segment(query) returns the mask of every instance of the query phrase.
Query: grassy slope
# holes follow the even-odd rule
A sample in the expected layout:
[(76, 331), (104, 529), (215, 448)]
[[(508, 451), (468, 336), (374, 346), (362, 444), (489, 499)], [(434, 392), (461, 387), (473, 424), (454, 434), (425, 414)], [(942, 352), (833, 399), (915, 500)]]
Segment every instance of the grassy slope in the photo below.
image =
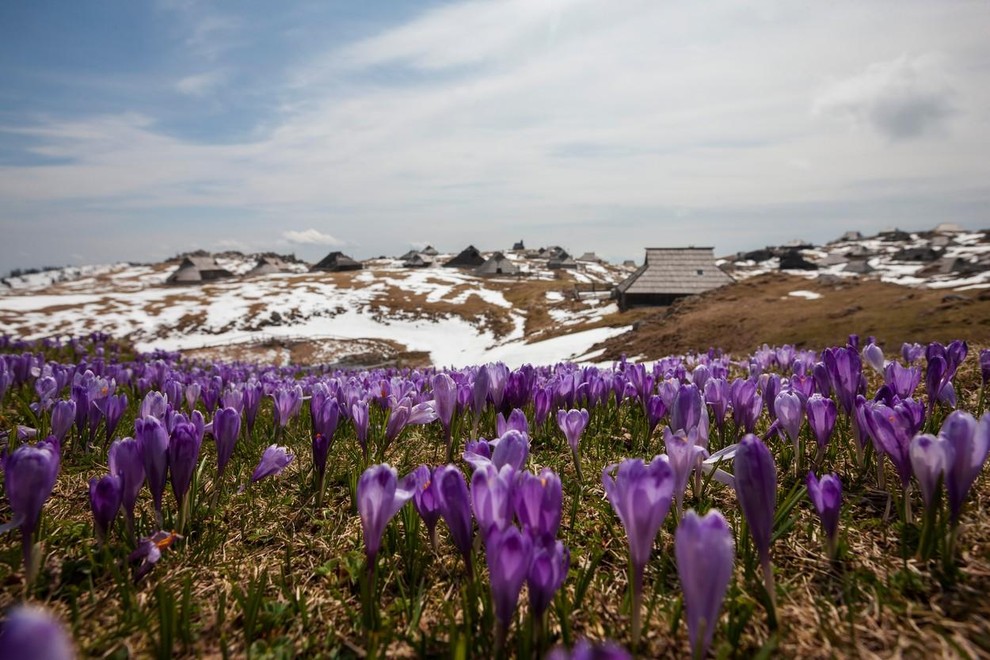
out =
[[(746, 352), (763, 343), (778, 345), (788, 343), (811, 348), (843, 343), (849, 334), (876, 335), (884, 347), (896, 351), (905, 340), (923, 342), (961, 338), (983, 345), (990, 343), (990, 294), (971, 291), (962, 293), (966, 300), (942, 300), (952, 291), (908, 288), (871, 280), (846, 280), (833, 284), (778, 274), (770, 274), (739, 282), (678, 303), (671, 307), (654, 310), (643, 317), (636, 329), (605, 342), (607, 349), (604, 360), (617, 358), (622, 354), (652, 359), (673, 353), (719, 347), (730, 352)], [(815, 301), (789, 296), (789, 291), (812, 291), (823, 296)]]

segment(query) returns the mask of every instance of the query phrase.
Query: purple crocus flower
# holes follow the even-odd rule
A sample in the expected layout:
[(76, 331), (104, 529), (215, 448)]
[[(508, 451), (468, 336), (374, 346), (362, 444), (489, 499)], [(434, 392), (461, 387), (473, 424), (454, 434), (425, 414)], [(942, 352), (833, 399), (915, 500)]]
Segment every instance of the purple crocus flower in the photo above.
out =
[(647, 465), (640, 459), (627, 459), (620, 463), (607, 466), (602, 472), (602, 483), (609, 501), (626, 530), (630, 551), (630, 559), (633, 569), (633, 645), (637, 645), (639, 640), (642, 593), (644, 570), (652, 549), (655, 538), (671, 506), (674, 489), (674, 472), (666, 456), (657, 456)]
[(734, 459), (735, 475), (735, 491), (752, 537), (759, 553), (769, 596), (775, 602), (770, 554), (771, 533), (776, 506), (777, 475), (773, 457), (766, 445), (755, 435), (747, 434), (740, 441)]
[(54, 404), (51, 414), (51, 434), (58, 438), (60, 443), (64, 442), (65, 438), (75, 419), (76, 409), (76, 403), (72, 400), (60, 400)]
[(530, 448), (529, 436), (516, 430), (509, 430), (502, 437), (490, 444), (494, 444), (494, 448), (491, 452), (491, 460), (497, 470), (501, 470), (504, 465), (510, 465), (516, 470), (522, 469), (528, 459)]
[(395, 469), (387, 464), (379, 464), (367, 468), (359, 479), (356, 493), (358, 509), (362, 524), (366, 555), (370, 566), (374, 566), (385, 528), (390, 520), (415, 493), (416, 485), (416, 473), (411, 473), (400, 480)]
[(870, 343), (865, 346), (861, 352), (863, 360), (878, 373), (883, 374), (885, 365), (883, 350), (875, 343)]
[(317, 432), (314, 436), (312, 442), (312, 452), (314, 468), (319, 482), (322, 485), (325, 476), (329, 452), (331, 443), (329, 439), (321, 433)]
[(902, 487), (906, 491), (910, 485), (911, 467), (909, 452), (910, 441), (920, 428), (922, 420), (916, 416), (916, 409), (910, 399), (888, 406), (878, 402), (869, 405), (865, 415), (871, 437), (877, 449), (891, 459), (899, 475)]
[(477, 431), (478, 424), (483, 411), (486, 405), (490, 387), (490, 374), (487, 366), (482, 365), (478, 368), (474, 378), (472, 389), (472, 407), (474, 415), (474, 430)]
[(118, 426), (122, 416), (128, 405), (128, 397), (123, 393), (119, 395), (114, 394), (106, 398), (104, 411), (105, 415), (105, 426), (107, 443), (110, 441)]
[(909, 365), (913, 365), (922, 359), (925, 355), (926, 347), (917, 343), (903, 343), (901, 349), (901, 354), (903, 358)]
[(102, 543), (114, 521), (121, 506), (122, 498), (122, 481), (120, 477), (110, 474), (99, 478), (94, 477), (89, 480), (89, 495), (91, 508), (94, 518), (95, 531), (98, 542)]
[(145, 474), (153, 499), (153, 503), (157, 518), (161, 521), (162, 501), (167, 476), (169, 435), (161, 422), (156, 417), (145, 417), (135, 420), (135, 437), (141, 448)]
[(493, 528), (488, 535), (486, 542), (486, 555), (497, 624), (496, 645), (499, 649), (503, 646), (506, 633), (511, 624), (521, 589), (529, 571), (532, 555), (532, 541), (515, 526), (510, 525), (503, 529)]
[(862, 375), (862, 368), (860, 356), (854, 348), (836, 348), (825, 349), (823, 357), (829, 380), (832, 388), (835, 392), (843, 409), (847, 415), (851, 413), (857, 395), (862, 393), (865, 388), (865, 380)]
[(730, 385), (724, 378), (711, 378), (706, 382), (704, 390), (706, 404), (711, 407), (715, 420), (715, 424), (721, 433), (724, 426), (725, 419), (730, 399)]
[(711, 644), (724, 597), (733, 574), (734, 556), (733, 532), (719, 510), (712, 510), (703, 516), (698, 516), (693, 510), (689, 510), (681, 521), (675, 533), (675, 553), (678, 573), (684, 595), (684, 605), (693, 658), (705, 658)]
[(187, 406), (190, 411), (195, 410), (198, 401), (200, 397), (202, 387), (200, 383), (195, 381), (188, 384), (185, 389), (185, 397)]
[(806, 481), (809, 497), (821, 520), (829, 551), (829, 556), (834, 559), (837, 551), (837, 537), (840, 509), (842, 496), (841, 481), (835, 473), (823, 475), (819, 481), (813, 473), (809, 471)]
[(189, 489), (199, 456), (202, 441), (202, 437), (193, 423), (178, 422), (171, 434), (168, 445), (168, 465), (171, 478), (172, 490), (181, 510), (185, 509), (185, 496)]
[(577, 452), (580, 439), (589, 421), (589, 412), (585, 409), (574, 409), (567, 411), (559, 410), (557, 414), (557, 420), (558, 426), (564, 434), (573, 452)]
[(782, 391), (775, 397), (773, 406), (777, 416), (777, 420), (794, 446), (796, 456), (798, 452), (800, 432), (804, 421), (804, 401), (800, 395), (793, 391)]
[(939, 434), (944, 436), (952, 448), (950, 465), (945, 480), (951, 519), (954, 525), (958, 524), (964, 502), (972, 485), (980, 474), (990, 451), (990, 413), (984, 415), (978, 422), (970, 414), (960, 411), (956, 411), (947, 416)]
[(547, 538), (542, 541), (534, 542), (530, 564), (527, 573), (527, 579), (530, 607), (531, 612), (537, 620), (541, 619), (548, 607), (553, 597), (565, 580), (569, 569), (570, 561), (570, 553), (561, 541)]
[(303, 394), (301, 386), (297, 385), (293, 387), (281, 387), (277, 389), (271, 394), (274, 401), (274, 414), (276, 423), (278, 427), (283, 428), (298, 414), (301, 409), (303, 398)]
[(545, 660), (631, 660), (632, 656), (620, 646), (611, 641), (592, 643), (582, 637), (574, 646), (572, 650), (568, 652), (566, 648), (559, 646), (555, 648), (546, 656)]
[(42, 608), (31, 605), (17, 605), (9, 610), (6, 617), (0, 624), (0, 657), (21, 660), (73, 660), (76, 656), (70, 637), (63, 625), (53, 614)]
[(240, 431), (241, 417), (235, 408), (222, 408), (215, 413), (212, 425), (212, 434), (215, 440), (217, 454), (218, 478), (222, 476), (227, 465), (233, 453)]
[(978, 360), (980, 368), (982, 384), (985, 389), (990, 382), (990, 349), (984, 349), (979, 352)]
[(920, 368), (911, 366), (906, 367), (895, 361), (890, 361), (886, 366), (884, 370), (884, 383), (900, 398), (907, 398), (912, 396), (920, 381), (922, 375)]
[(496, 431), (499, 436), (503, 436), (508, 431), (512, 430), (529, 435), (529, 425), (524, 412), (517, 408), (512, 410), (507, 420), (501, 412), (496, 415)]
[(465, 445), (465, 450), (462, 454), (462, 458), (470, 465), (473, 470), (483, 466), (487, 463), (491, 463), (493, 445), (483, 438), (476, 441), (468, 441)]
[(340, 418), (340, 408), (336, 399), (329, 397), (319, 402), (319, 405), (311, 406), (311, 415), (314, 435), (318, 434), (323, 436), (327, 442), (329, 451), (329, 444), (332, 443)]
[(368, 448), (367, 443), (369, 427), (369, 410), (367, 401), (359, 401), (351, 405), (351, 416), (355, 431), (356, 437), (366, 458), (368, 454)]
[(562, 486), (559, 478), (550, 468), (544, 468), (538, 476), (526, 471), (520, 472), (513, 493), (513, 508), (522, 528), (534, 538), (555, 538), (560, 524), (562, 512)]
[(940, 481), (944, 476), (952, 462), (952, 447), (944, 436), (935, 436), (928, 434), (918, 434), (911, 440), (909, 448), (909, 455), (914, 476), (918, 481), (924, 503), (927, 508), (932, 506)]
[(579, 482), (582, 481), (579, 450), (579, 441), (589, 421), (589, 412), (585, 409), (573, 409), (568, 411), (559, 410), (557, 414), (557, 420), (558, 426), (564, 434), (571, 449), (577, 475)]
[(549, 388), (537, 389), (534, 398), (534, 424), (538, 427), (543, 425), (549, 416), (553, 400), (553, 394)]
[(674, 496), (678, 512), (682, 510), (683, 499), (687, 483), (691, 474), (702, 462), (707, 454), (707, 450), (697, 445), (698, 432), (696, 428), (687, 433), (681, 429), (673, 434), (668, 426), (663, 429), (664, 443), (669, 461), (674, 474)]
[(9, 454), (2, 454), (2, 463), (4, 475), (4, 488), (14, 518), (7, 527), (19, 526), (22, 536), (22, 545), (25, 569), (29, 582), (33, 579), (35, 566), (32, 560), (33, 535), (39, 524), (42, 507), (52, 492), (58, 476), (60, 465), (60, 452), (57, 442), (42, 441), (34, 445), (21, 445)]
[(645, 413), (647, 418), (648, 428), (648, 437), (652, 437), (655, 430), (664, 416), (667, 412), (666, 406), (662, 398), (657, 395), (653, 395), (647, 400)]
[(698, 387), (694, 383), (679, 387), (670, 410), (670, 427), (675, 432), (681, 430), (687, 431), (697, 428), (702, 422), (702, 417), (705, 416), (705, 422), (707, 427), (707, 411), (704, 405), (704, 399)]
[(758, 393), (757, 382), (753, 380), (739, 379), (732, 382), (730, 389), (730, 399), (732, 404), (733, 418), (738, 428), (744, 429), (747, 433), (751, 433), (755, 427), (757, 420), (762, 409), (762, 398)]
[(440, 515), (440, 500), (437, 485), (433, 478), (429, 466), (421, 465), (413, 472), (416, 476), (416, 487), (413, 498), (414, 505), (418, 513), (426, 525), (434, 550), (437, 548), (436, 525)]
[(515, 468), (505, 464), (500, 470), (491, 464), (477, 468), (471, 477), (471, 501), (476, 519), (482, 532), (482, 537), (485, 541), (494, 529), (502, 530), (510, 525), (513, 517), (512, 500), (512, 492), (516, 474)]
[(177, 540), (183, 537), (175, 532), (158, 531), (154, 534), (139, 541), (136, 548), (128, 557), (129, 562), (138, 564), (134, 571), (134, 579), (137, 583), (152, 570), (157, 562), (161, 559), (162, 551), (168, 548)]
[(439, 466), (434, 472), (433, 479), (439, 502), (440, 513), (449, 528), (452, 540), (469, 566), (473, 540), (473, 526), (470, 499), (466, 481), (461, 471), (452, 465)]
[(163, 419), (169, 403), (165, 395), (160, 392), (152, 390), (145, 395), (139, 407), (138, 417), (153, 416), (159, 419)]
[(432, 378), (432, 388), (437, 416), (444, 431), (444, 436), (447, 447), (448, 461), (452, 456), (452, 439), (451, 430), (453, 417), (456, 409), (458, 388), (454, 380), (447, 373), (439, 373)]
[(819, 394), (814, 394), (807, 401), (806, 408), (809, 425), (818, 444), (820, 453), (825, 449), (834, 429), (837, 416), (837, 409), (832, 399), (823, 397)]
[(288, 452), (287, 448), (273, 444), (265, 449), (259, 462), (252, 474), (251, 483), (256, 482), (264, 478), (280, 474), (289, 464), (294, 459), (294, 455)]
[(134, 510), (138, 495), (145, 481), (145, 469), (141, 444), (133, 438), (125, 438), (112, 442), (108, 454), (109, 472), (121, 479), (121, 502), (124, 509), (128, 527), (128, 532), (133, 536), (134, 522)]
[(259, 409), (263, 391), (261, 385), (255, 382), (252, 382), (245, 386), (243, 390), (244, 410), (245, 420), (249, 434), (253, 433), (253, 428), (257, 415)]

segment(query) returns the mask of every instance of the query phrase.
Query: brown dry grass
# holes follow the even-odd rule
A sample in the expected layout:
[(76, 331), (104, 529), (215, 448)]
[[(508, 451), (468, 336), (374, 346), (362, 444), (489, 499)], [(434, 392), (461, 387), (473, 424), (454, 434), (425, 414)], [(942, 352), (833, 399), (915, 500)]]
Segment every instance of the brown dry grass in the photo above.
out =
[[(780, 274), (769, 274), (740, 282), (678, 302), (668, 308), (628, 312), (630, 320), (637, 320), (635, 314), (643, 314), (634, 330), (607, 341), (605, 359), (614, 359), (623, 354), (650, 359), (673, 353), (706, 350), (712, 346), (732, 352), (746, 351), (765, 342), (771, 345), (793, 344), (799, 347), (818, 347), (843, 343), (849, 334), (877, 335), (887, 347), (898, 350), (902, 342), (947, 341), (958, 338), (981, 344), (990, 344), (990, 294), (977, 291), (961, 292), (965, 300), (942, 300), (953, 291), (911, 288), (864, 279), (851, 279), (832, 284)], [(796, 289), (820, 293), (822, 298), (813, 301), (787, 295)]]

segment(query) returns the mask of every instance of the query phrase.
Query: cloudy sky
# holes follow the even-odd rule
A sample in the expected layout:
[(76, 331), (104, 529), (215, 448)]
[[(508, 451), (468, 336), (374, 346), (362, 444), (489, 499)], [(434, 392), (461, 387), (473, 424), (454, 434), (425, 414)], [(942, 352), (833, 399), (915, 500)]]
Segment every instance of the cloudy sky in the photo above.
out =
[(402, 251), (426, 242), (451, 251), (473, 242), (483, 249), (554, 243), (615, 258), (641, 258), (643, 246), (714, 245), (719, 254), (800, 238), (824, 242), (848, 229), (923, 228), (948, 220), (973, 228), (990, 226), (990, 2), (680, 2), (649, 0), (473, 0), (466, 2), (296, 2), (187, 0), (74, 2), (34, 0), (0, 5), (0, 271), (22, 266), (157, 259), (194, 248), (292, 251), (314, 260), (336, 245), (359, 258)]

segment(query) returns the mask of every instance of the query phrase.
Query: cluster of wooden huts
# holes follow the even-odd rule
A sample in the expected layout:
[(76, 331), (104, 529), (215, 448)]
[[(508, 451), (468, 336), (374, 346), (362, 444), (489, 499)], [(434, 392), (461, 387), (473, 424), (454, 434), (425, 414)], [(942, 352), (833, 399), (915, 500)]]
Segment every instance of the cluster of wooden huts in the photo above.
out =
[[(643, 264), (614, 288), (612, 295), (621, 309), (639, 306), (668, 305), (676, 299), (705, 292), (731, 282), (732, 278), (718, 267), (711, 247), (647, 248)], [(513, 246), (511, 259), (500, 250), (486, 256), (472, 244), (452, 257), (440, 260), (440, 253), (431, 246), (408, 252), (398, 258), (404, 268), (422, 268), (435, 266), (468, 270), (479, 276), (509, 276), (522, 274), (521, 264), (528, 262), (539, 264), (550, 270), (576, 270), (580, 263), (594, 263), (602, 261), (593, 253), (587, 252), (576, 258), (557, 245), (529, 251), (520, 240)], [(222, 267), (212, 255), (186, 255), (166, 282), (176, 285), (199, 284), (234, 277), (232, 272)], [(339, 251), (333, 251), (309, 269), (313, 272), (341, 272), (363, 269), (362, 263)], [(245, 277), (292, 271), (287, 261), (275, 255), (263, 255)]]

